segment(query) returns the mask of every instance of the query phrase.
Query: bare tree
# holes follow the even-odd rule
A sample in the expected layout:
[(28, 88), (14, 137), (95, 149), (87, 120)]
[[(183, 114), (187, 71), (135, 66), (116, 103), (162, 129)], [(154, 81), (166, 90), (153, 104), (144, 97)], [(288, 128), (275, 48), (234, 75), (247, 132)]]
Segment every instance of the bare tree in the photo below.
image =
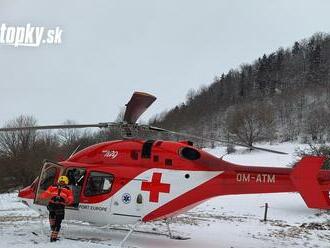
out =
[[(28, 152), (32, 150), (35, 144), (37, 136), (37, 132), (34, 130), (21, 130), (23, 131), (4, 132), (0, 133), (0, 152), (3, 156), (16, 157), (23, 153)], [(8, 122), (5, 127), (11, 128), (18, 127), (35, 126), (37, 122), (33, 116), (27, 116), (21, 115), (15, 119)]]
[(326, 134), (326, 130), (328, 126), (328, 124), (330, 120), (329, 114), (327, 110), (322, 108), (317, 108), (312, 111), (308, 113), (305, 123), (305, 130), (306, 134), (310, 135), (312, 140), (314, 141), (319, 140), (317, 141), (321, 141), (323, 140), (323, 136)]
[(252, 146), (254, 142), (267, 138), (269, 138), (269, 134), (273, 133), (274, 123), (273, 111), (270, 106), (259, 104), (251, 104), (247, 105), (241, 105), (240, 107), (228, 112), (225, 124), (229, 133), (234, 139), (247, 145)]
[[(8, 170), (7, 177), (11, 183), (14, 181), (16, 185), (24, 185), (28, 184), (32, 180), (35, 175), (33, 168), (35, 166), (40, 167), (40, 161), (36, 161), (36, 155), (35, 157), (37, 138), (37, 132), (34, 130), (21, 130), (23, 131), (5, 132), (0, 133), (0, 151), (1, 157), (3, 161), (3, 166)], [(35, 126), (37, 122), (35, 118), (31, 116), (24, 116), (22, 115), (17, 118), (7, 123), (5, 127), (18, 127)]]

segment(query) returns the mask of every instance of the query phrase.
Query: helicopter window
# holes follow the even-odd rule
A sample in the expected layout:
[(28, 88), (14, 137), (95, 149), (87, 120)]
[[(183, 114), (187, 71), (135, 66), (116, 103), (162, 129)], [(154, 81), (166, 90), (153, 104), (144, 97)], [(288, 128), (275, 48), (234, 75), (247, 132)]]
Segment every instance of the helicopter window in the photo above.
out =
[(87, 181), (85, 193), (86, 196), (93, 196), (107, 193), (111, 191), (111, 188), (114, 177), (110, 174), (98, 172), (91, 172), (89, 177)]
[(170, 166), (172, 166), (172, 159), (165, 159), (165, 165)]
[(179, 152), (180, 156), (186, 159), (191, 160), (195, 160), (199, 159), (201, 155), (200, 154), (198, 151), (190, 147), (186, 147), (182, 148)]
[(53, 185), (55, 180), (57, 169), (56, 171), (56, 167), (50, 167), (52, 168), (48, 168), (43, 174), (40, 183), (40, 189), (43, 190), (47, 190), (49, 186)]
[(155, 141), (153, 140), (149, 140), (147, 141), (143, 144), (141, 157), (144, 158), (148, 159), (151, 158), (151, 152), (153, 144)]

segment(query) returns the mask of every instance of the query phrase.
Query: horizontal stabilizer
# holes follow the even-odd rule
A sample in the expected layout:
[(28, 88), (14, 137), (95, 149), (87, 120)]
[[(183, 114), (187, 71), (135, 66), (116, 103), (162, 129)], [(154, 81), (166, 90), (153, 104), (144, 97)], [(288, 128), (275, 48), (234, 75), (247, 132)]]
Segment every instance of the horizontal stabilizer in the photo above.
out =
[(329, 196), (330, 186), (330, 182), (327, 182), (327, 185), (320, 181), (319, 176), (320, 170), (324, 163), (326, 159), (325, 157), (307, 156), (302, 159), (295, 165), (291, 174), (291, 179), (298, 192), (299, 192), (309, 208), (330, 209), (330, 200)]

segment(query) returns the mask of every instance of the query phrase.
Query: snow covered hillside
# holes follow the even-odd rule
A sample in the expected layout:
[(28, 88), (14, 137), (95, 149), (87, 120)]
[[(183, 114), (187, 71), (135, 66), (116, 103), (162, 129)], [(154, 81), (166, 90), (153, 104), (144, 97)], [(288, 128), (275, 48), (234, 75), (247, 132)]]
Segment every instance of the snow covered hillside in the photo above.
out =
[[(277, 194), (225, 196), (212, 199), (173, 220), (171, 227), (174, 233), (191, 238), (187, 240), (173, 240), (164, 236), (136, 233), (131, 236), (126, 245), (130, 247), (191, 247), (226, 248), (233, 247), (237, 248), (242, 247), (330, 247), (330, 212), (308, 209), (298, 193), (281, 193)], [(32, 247), (64, 247), (76, 248), (91, 247), (107, 247), (118, 244), (125, 235), (124, 231), (113, 230), (106, 227), (93, 227), (87, 223), (75, 222), (65, 222), (61, 233), (62, 239), (56, 243), (48, 244), (48, 238), (40, 233), (48, 233), (47, 219), (42, 219), (43, 226), (42, 231), (40, 219), (37, 214), (16, 200), (16, 193), (0, 195), (0, 247), (19, 247), (23, 248)], [(280, 155), (258, 151), (248, 152), (242, 149), (231, 155), (226, 155), (224, 159), (231, 162), (252, 165), (277, 166), (286, 167), (297, 159), (294, 153), (297, 144), (286, 144), (267, 146), (272, 149), (289, 152), (291, 155)], [(164, 223), (157, 222), (145, 224), (137, 229), (145, 231), (157, 231), (165, 234), (166, 227)], [(225, 148), (219, 147), (208, 151), (218, 156), (222, 156), (225, 152)], [(265, 202), (270, 206), (267, 222), (262, 222)], [(39, 234), (37, 237), (32, 232)]]

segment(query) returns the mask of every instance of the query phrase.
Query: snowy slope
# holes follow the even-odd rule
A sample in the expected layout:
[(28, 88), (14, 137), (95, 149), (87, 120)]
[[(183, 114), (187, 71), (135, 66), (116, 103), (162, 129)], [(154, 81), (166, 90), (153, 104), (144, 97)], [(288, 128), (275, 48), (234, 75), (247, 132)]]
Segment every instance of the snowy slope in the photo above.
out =
[[(172, 240), (164, 236), (137, 233), (132, 235), (127, 244), (130, 247), (206, 247), (210, 248), (219, 247), (330, 247), (330, 212), (308, 209), (298, 193), (280, 193), (278, 194), (264, 194), (229, 196), (217, 197), (174, 219), (171, 227), (175, 234), (179, 234), (183, 236), (190, 236), (190, 240)], [(63, 223), (62, 237), (67, 237), (54, 244), (48, 244), (48, 240), (41, 232), (48, 232), (47, 219), (43, 219), (43, 227), (42, 231), (39, 216), (17, 201), (16, 194), (0, 194), (0, 247), (45, 247), (46, 243), (50, 247), (68, 247), (72, 248), (93, 247), (109, 247), (109, 244), (116, 245), (125, 236), (126, 232), (90, 226), (88, 223), (68, 222)], [(291, 155), (280, 155), (263, 152), (247, 152), (243, 149), (239, 150), (235, 154), (227, 155), (223, 159), (232, 162), (250, 165), (277, 166), (286, 167), (298, 158), (294, 154), (297, 144), (262, 145), (262, 146), (287, 152)], [(166, 226), (162, 223), (150, 223), (139, 227), (140, 230), (165, 232)], [(267, 202), (270, 206), (267, 223), (262, 221), (264, 210), (263, 205)], [(225, 148), (219, 147), (208, 151), (218, 156), (222, 156), (225, 152)], [(72, 240), (67, 238), (77, 238), (81, 240)], [(35, 237), (32, 232), (40, 233)]]

